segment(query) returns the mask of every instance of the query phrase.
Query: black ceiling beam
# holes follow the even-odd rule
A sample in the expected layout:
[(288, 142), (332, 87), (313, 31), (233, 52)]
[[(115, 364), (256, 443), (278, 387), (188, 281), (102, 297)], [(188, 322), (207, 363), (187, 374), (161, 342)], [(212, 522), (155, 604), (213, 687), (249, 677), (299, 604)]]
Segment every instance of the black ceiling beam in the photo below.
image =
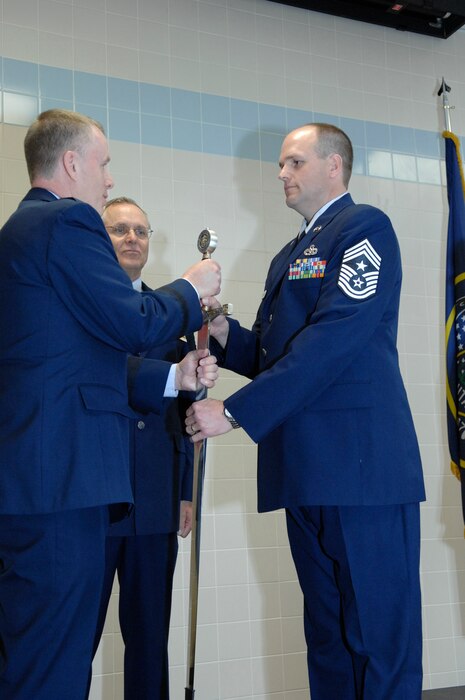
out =
[(362, 21), (403, 31), (409, 31), (438, 38), (446, 39), (465, 24), (465, 0), (410, 0), (404, 2), (399, 0), (402, 9), (396, 12), (392, 8), (396, 4), (394, 0), (359, 0), (354, 2), (346, 0), (270, 0), (277, 3), (320, 12), (350, 19)]

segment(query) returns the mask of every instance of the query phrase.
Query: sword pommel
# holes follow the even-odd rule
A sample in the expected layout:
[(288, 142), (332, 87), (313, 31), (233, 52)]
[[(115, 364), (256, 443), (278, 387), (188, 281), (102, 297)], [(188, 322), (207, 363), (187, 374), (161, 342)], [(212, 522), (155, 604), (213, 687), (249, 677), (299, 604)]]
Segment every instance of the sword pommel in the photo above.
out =
[(199, 235), (197, 245), (198, 250), (202, 253), (202, 259), (207, 259), (211, 257), (211, 253), (213, 253), (216, 248), (218, 240), (216, 233), (212, 229), (204, 228)]

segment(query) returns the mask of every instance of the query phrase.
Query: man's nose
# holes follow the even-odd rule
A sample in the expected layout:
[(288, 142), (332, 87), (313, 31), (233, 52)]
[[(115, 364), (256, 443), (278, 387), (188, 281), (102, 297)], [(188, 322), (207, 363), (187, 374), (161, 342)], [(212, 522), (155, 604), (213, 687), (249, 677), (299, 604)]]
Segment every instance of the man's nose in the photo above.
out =
[(134, 230), (134, 228), (130, 227), (129, 226), (127, 232), (125, 236), (126, 240), (130, 240), (131, 242), (136, 241), (137, 241), (137, 236)]

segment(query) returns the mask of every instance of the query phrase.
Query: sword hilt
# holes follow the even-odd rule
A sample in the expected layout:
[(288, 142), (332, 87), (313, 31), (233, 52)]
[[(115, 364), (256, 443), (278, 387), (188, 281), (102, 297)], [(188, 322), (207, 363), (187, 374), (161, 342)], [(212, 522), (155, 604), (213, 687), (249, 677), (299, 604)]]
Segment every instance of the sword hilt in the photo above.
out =
[(233, 314), (233, 303), (226, 303), (219, 307), (211, 308), (203, 307), (202, 310), (203, 319), (203, 323), (208, 323), (216, 318), (221, 315), (228, 316)]

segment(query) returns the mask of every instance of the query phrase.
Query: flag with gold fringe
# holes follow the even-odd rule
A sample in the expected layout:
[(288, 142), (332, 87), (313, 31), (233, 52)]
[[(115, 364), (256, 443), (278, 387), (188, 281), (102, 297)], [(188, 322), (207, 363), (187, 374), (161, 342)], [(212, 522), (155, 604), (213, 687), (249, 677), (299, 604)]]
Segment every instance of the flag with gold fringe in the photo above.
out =
[(460, 152), (460, 144), (458, 138), (451, 131), (444, 131), (445, 145), (445, 157), (449, 211), (447, 242), (446, 273), (446, 321), (445, 330), (446, 352), (446, 380), (448, 440), (452, 471), (461, 482), (462, 508), (465, 523), (465, 183)]

